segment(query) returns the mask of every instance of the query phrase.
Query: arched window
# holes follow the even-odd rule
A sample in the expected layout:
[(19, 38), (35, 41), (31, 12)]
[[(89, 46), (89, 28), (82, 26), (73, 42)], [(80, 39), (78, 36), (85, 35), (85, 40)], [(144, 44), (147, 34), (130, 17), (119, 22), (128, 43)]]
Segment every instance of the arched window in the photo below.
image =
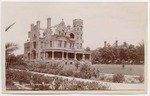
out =
[(33, 42), (33, 46), (36, 50), (36, 42)]
[(33, 39), (36, 39), (36, 35), (34, 33)]
[(33, 57), (31, 58), (36, 59), (36, 51), (34, 50), (32, 51), (32, 55)]
[(72, 33), (71, 32), (70, 37), (74, 39), (74, 34)]
[(59, 35), (61, 35), (61, 31), (59, 31)]

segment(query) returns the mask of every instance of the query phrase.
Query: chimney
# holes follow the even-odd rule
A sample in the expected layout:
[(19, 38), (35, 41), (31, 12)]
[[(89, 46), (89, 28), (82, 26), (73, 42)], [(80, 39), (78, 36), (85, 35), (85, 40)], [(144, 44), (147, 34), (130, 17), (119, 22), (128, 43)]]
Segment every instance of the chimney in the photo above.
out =
[(51, 18), (47, 18), (47, 29), (51, 27)]
[(67, 27), (69, 31), (71, 28), (71, 26), (69, 25)]
[(31, 32), (33, 30), (34, 24), (31, 24)]
[(118, 41), (117, 39), (115, 45), (116, 43), (116, 47), (118, 47)]
[(30, 30), (28, 33), (28, 38), (30, 38)]
[(104, 41), (104, 47), (106, 47), (107, 41)]
[(37, 23), (37, 28), (40, 29), (40, 21), (35, 22)]
[(123, 42), (123, 46), (126, 47), (127, 45), (127, 43), (125, 42)]

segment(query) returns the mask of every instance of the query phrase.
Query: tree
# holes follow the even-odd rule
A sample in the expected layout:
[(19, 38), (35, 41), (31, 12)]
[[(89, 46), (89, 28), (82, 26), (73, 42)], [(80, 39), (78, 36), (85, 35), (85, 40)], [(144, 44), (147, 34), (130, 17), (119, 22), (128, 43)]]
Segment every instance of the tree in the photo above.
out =
[(143, 43), (139, 43), (139, 45), (135, 47), (135, 51), (134, 49), (135, 53), (134, 55), (135, 55), (134, 61), (135, 59), (135, 63), (142, 64), (144, 64), (144, 54), (145, 56), (144, 51), (144, 43), (142, 42)]
[(133, 63), (140, 64), (144, 64), (144, 43), (142, 42), (140, 43), (139, 44), (139, 45), (135, 47), (135, 45), (125, 43), (125, 44), (117, 46), (118, 47), (111, 46), (111, 45), (106, 47), (100, 48), (98, 48), (94, 50), (93, 49), (91, 55), (92, 57), (92, 63), (106, 63), (104, 64), (112, 63), (119, 64), (123, 63), (123, 59), (126, 63)]
[(90, 51), (90, 47), (86, 47), (85, 51)]
[(16, 61), (16, 58), (14, 54), (12, 54), (13, 52), (19, 48), (17, 44), (13, 43), (6, 43), (5, 48), (6, 62), (6, 67), (8, 67), (11, 63)]
[(17, 44), (13, 43), (6, 43), (5, 47), (6, 57), (10, 55), (16, 50), (19, 48)]
[(101, 59), (102, 61), (101, 56), (101, 52), (100, 48), (96, 48), (98, 49), (92, 50), (91, 54), (92, 64), (94, 64), (101, 63)]

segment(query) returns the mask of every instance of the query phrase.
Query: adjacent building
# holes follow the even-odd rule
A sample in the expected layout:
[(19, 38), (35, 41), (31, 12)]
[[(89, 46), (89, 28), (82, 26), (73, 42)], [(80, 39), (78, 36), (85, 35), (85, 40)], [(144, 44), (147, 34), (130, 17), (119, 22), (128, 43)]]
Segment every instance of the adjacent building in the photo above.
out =
[(47, 24), (46, 28), (41, 28), (40, 23), (40, 21), (37, 21), (35, 25), (33, 24), (31, 24), (31, 29), (28, 33), (28, 39), (26, 43), (24, 43), (24, 60), (27, 61), (38, 61), (42, 60), (47, 61), (62, 61), (66, 63), (74, 63), (75, 59), (76, 60), (80, 61), (83, 60), (91, 61), (91, 55), (90, 51), (85, 51), (83, 47), (83, 43), (84, 41), (82, 37), (83, 37), (83, 20), (79, 19), (75, 19), (73, 20), (73, 24), (71, 27), (70, 25), (66, 26), (64, 21), (62, 20), (59, 24), (52, 26), (51, 23), (51, 18), (47, 18)]

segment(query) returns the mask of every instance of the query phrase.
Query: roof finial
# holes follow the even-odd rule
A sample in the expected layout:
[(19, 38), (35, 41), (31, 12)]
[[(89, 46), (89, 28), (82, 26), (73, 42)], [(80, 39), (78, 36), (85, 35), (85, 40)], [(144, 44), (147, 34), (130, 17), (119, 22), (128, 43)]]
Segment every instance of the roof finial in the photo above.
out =
[(64, 20), (62, 17), (62, 22)]

